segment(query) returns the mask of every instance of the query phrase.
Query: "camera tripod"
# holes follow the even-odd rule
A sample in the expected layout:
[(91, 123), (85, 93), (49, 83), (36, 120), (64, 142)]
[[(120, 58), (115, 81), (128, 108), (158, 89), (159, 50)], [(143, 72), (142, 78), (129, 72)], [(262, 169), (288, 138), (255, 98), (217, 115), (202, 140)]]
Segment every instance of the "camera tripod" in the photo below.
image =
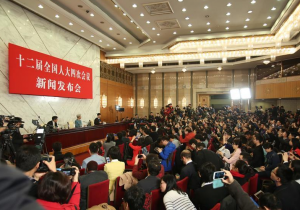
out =
[(12, 143), (10, 139), (2, 139), (2, 145), (0, 153), (1, 153), (0, 155), (1, 159), (2, 157), (6, 159), (7, 161), (8, 159), (11, 163), (15, 163), (16, 156), (16, 152), (14, 146), (13, 147)]

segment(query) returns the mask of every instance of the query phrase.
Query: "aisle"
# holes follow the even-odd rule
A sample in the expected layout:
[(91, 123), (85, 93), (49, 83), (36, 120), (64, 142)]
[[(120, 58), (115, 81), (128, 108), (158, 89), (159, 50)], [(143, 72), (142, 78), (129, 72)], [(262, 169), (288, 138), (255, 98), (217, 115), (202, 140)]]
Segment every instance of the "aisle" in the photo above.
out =
[(82, 165), (83, 160), (88, 157), (90, 156), (88, 152), (84, 152), (86, 153), (83, 153), (76, 155), (75, 156), (76, 161), (81, 165)]

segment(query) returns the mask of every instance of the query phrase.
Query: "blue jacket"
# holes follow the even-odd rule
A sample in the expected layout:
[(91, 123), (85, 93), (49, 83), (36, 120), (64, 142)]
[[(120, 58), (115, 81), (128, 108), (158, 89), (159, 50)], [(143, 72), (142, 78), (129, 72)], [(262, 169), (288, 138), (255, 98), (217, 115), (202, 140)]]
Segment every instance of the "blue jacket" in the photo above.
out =
[(266, 157), (265, 170), (267, 171), (271, 171), (279, 165), (280, 161), (278, 154), (274, 151), (270, 151), (272, 152), (267, 153)]
[(162, 159), (162, 162), (161, 163), (164, 167), (165, 172), (167, 171), (171, 171), (172, 169), (172, 156), (171, 154), (176, 150), (176, 146), (171, 142), (169, 142), (165, 147), (160, 154), (159, 154)]

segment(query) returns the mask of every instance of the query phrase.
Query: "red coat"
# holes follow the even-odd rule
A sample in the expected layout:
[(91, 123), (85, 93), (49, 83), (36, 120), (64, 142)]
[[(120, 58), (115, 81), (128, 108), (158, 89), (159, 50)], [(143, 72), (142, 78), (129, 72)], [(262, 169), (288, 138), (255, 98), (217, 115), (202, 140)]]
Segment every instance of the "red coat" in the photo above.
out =
[[(79, 207), (80, 201), (80, 196), (81, 190), (80, 192), (81, 187), (79, 182), (73, 182), (72, 185), (72, 189), (76, 186), (76, 187), (72, 196), (68, 204), (60, 204), (55, 202), (51, 202), (39, 199), (37, 199), (37, 202), (46, 210), (78, 210), (81, 208)], [(75, 207), (76, 204), (76, 209)]]
[[(139, 180), (145, 179), (146, 178), (148, 174), (147, 169), (141, 170), (138, 169), (138, 165), (134, 165), (132, 171), (132, 173), (133, 177), (137, 178)], [(164, 167), (165, 166), (161, 165), (161, 169), (158, 175), (156, 176), (161, 179), (164, 175)]]
[(191, 148), (190, 143), (189, 145), (189, 141), (195, 137), (195, 133), (193, 132), (191, 132), (187, 134), (186, 133), (185, 138), (182, 138), (182, 135), (180, 135), (179, 139), (181, 143), (185, 143), (187, 146)]

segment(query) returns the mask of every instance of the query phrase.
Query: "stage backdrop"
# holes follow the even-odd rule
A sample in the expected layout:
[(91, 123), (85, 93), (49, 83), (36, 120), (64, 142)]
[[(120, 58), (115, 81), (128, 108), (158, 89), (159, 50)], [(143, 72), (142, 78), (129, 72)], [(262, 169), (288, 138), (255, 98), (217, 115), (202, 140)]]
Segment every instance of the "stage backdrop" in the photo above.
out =
[[(65, 127), (68, 121), (74, 121), (76, 118), (76, 114), (81, 114), (84, 125), (90, 119), (96, 118), (96, 113), (100, 111), (100, 48), (86, 40), (60, 27), (7, 0), (0, 0), (0, 95), (0, 114), (17, 116), (22, 117), (25, 122), (25, 129), (21, 129), (23, 133), (32, 132), (36, 127), (31, 123), (32, 119), (37, 119), (40, 115), (42, 123), (48, 123), (53, 115), (59, 116), (59, 127)], [(83, 99), (69, 98), (38, 96), (19, 94), (9, 94), (9, 78), (8, 63), (9, 43), (13, 44), (77, 64), (87, 67), (92, 69), (91, 80), (93, 84), (93, 94), (91, 99)], [(20, 88), (25, 88), (30, 83), (26, 83), (27, 78), (23, 77), (25, 84)], [(17, 59), (15, 64), (19, 64)]]

